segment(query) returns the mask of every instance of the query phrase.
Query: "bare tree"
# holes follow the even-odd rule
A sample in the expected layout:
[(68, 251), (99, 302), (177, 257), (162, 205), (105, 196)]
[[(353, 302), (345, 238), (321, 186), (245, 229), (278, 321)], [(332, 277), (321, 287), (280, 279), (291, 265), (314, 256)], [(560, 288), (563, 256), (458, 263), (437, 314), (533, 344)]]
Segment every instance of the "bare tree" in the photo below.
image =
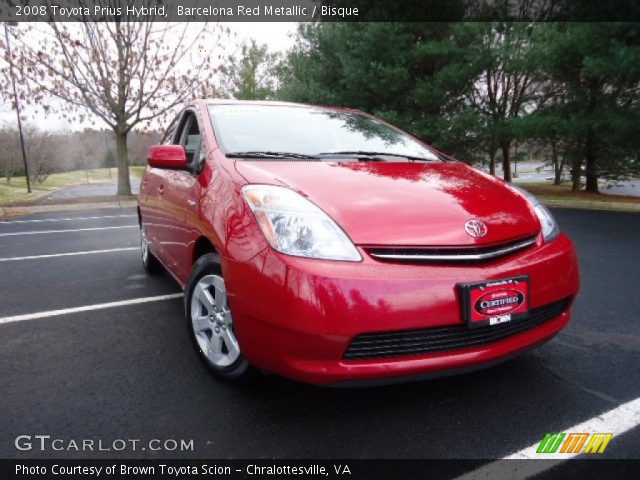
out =
[(160, 142), (163, 132), (154, 130), (147, 130), (143, 131), (134, 131), (130, 137), (129, 146), (130, 156), (132, 165), (145, 165), (147, 152), (150, 147)]
[[(221, 56), (218, 52), (219, 41), (226, 32), (218, 25), (192, 23), (183, 25), (156, 23), (150, 17), (146, 22), (128, 20), (118, 17), (93, 17), (81, 17), (82, 23), (56, 23), (24, 25), (13, 31), (16, 47), (11, 60), (18, 70), (21, 80), (29, 85), (31, 94), (26, 99), (49, 109), (44, 100), (49, 96), (62, 100), (64, 107), (63, 118), (83, 121), (87, 111), (99, 118), (112, 129), (116, 145), (118, 174), (118, 195), (131, 194), (127, 137), (133, 128), (141, 124), (148, 124), (154, 119), (193, 97), (210, 95), (213, 90), (212, 76), (216, 73)], [(121, 0), (111, 0), (106, 3), (112, 6), (123, 6)], [(155, 4), (157, 0), (146, 0), (150, 4)]]
[[(23, 127), (25, 141), (26, 153), (30, 162), (30, 179), (41, 184), (50, 174), (61, 170), (60, 160), (64, 155), (66, 141), (63, 135), (41, 130), (35, 124), (28, 124)], [(6, 127), (0, 128), (0, 166), (8, 184), (16, 174), (24, 174), (23, 164), (20, 152), (18, 129)]]
[(44, 131), (32, 123), (24, 128), (26, 153), (30, 164), (30, 176), (36, 183), (42, 183), (53, 173), (60, 170), (59, 160), (65, 155), (64, 144), (64, 137), (50, 131)]
[(10, 183), (13, 177), (22, 170), (22, 163), (19, 152), (20, 152), (20, 147), (18, 133), (16, 129), (9, 128), (8, 126), (3, 126), (0, 130), (0, 168), (2, 168), (2, 174), (6, 180), (7, 183)]

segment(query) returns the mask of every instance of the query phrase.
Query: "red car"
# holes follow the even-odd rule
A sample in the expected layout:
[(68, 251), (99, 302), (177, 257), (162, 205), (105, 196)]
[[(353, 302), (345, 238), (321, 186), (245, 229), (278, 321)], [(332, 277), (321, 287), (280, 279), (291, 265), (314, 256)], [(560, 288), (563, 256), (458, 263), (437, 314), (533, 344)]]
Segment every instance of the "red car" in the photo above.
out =
[(187, 326), (201, 360), (217, 375), (233, 380), (246, 376), (252, 367), (306, 382), (326, 384), (386, 382), (462, 372), (498, 363), (552, 338), (569, 322), (571, 305), (579, 291), (579, 271), (573, 243), (560, 232), (551, 214), (535, 197), (451, 158), (373, 116), (354, 110), (271, 102), (199, 101), (192, 102), (170, 125), (161, 144), (150, 148), (139, 200), (143, 263), (149, 272), (163, 266), (184, 289)]

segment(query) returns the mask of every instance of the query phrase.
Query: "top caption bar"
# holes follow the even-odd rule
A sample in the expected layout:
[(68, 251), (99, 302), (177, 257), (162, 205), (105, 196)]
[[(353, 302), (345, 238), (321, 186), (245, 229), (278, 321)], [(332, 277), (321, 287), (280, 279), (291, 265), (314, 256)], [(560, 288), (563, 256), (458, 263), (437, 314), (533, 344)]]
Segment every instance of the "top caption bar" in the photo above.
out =
[(290, 22), (332, 21), (353, 22), (390, 22), (507, 21), (615, 21), (640, 22), (640, 3), (636, 0), (396, 0), (144, 0), (0, 0), (0, 21), (19, 22), (148, 21), (169, 22)]

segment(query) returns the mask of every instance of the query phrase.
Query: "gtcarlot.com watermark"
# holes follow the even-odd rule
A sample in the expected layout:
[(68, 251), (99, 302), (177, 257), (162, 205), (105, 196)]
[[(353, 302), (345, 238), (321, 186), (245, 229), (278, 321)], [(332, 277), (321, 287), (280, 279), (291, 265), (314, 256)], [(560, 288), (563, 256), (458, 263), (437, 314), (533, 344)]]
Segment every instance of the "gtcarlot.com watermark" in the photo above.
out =
[(111, 440), (86, 438), (80, 439), (70, 439), (56, 438), (49, 435), (37, 434), (35, 435), (20, 435), (15, 438), (14, 443), (16, 449), (22, 451), (42, 451), (97, 452), (149, 451), (166, 451), (170, 452), (181, 451), (194, 451), (194, 439), (152, 439), (148, 440), (134, 439), (115, 439)]

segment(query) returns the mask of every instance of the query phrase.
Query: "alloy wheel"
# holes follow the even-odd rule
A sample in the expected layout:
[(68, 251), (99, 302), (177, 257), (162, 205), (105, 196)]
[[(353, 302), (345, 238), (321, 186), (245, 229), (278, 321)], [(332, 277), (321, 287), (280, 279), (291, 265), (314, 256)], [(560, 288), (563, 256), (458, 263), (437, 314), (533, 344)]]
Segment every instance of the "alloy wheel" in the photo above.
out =
[(218, 275), (206, 275), (199, 280), (194, 289), (191, 299), (191, 321), (194, 334), (199, 347), (203, 355), (216, 367), (223, 368), (234, 364), (240, 355), (240, 348), (234, 333), (231, 313), (228, 304), (228, 299), (223, 278)]

